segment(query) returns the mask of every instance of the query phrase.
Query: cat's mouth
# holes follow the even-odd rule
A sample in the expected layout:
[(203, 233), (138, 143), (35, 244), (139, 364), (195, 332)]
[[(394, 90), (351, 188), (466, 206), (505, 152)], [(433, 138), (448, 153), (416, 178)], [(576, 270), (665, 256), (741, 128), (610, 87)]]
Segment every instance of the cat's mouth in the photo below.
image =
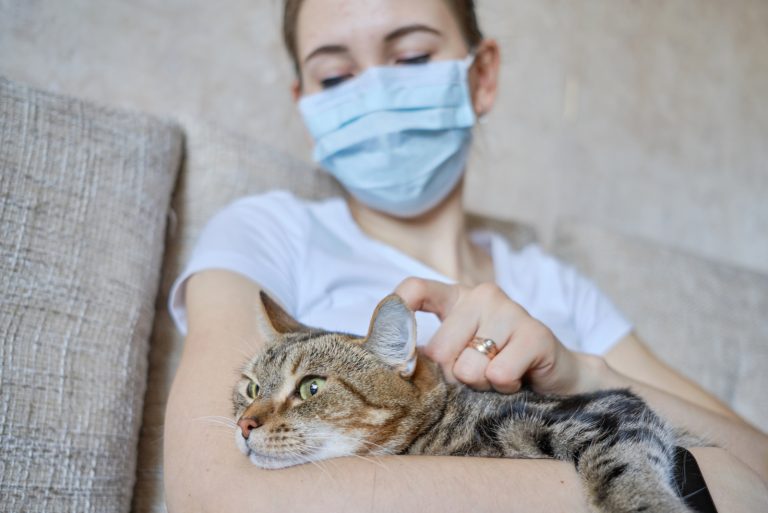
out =
[(303, 447), (294, 447), (292, 451), (283, 453), (270, 452), (266, 447), (259, 447), (259, 443), (254, 440), (245, 440), (238, 428), (235, 432), (235, 441), (238, 448), (256, 466), (266, 469), (278, 469), (330, 458), (347, 456), (355, 454), (358, 446), (351, 438), (330, 437), (326, 434), (321, 435), (321, 441), (317, 440), (312, 444), (302, 443)]
[(279, 469), (297, 465), (309, 462), (312, 458), (308, 455), (288, 454), (270, 454), (250, 447), (248, 442), (242, 435), (239, 429), (235, 431), (235, 441), (238, 448), (253, 464), (261, 468), (268, 469)]
[(255, 465), (261, 468), (268, 469), (279, 469), (297, 465), (309, 462), (309, 460), (305, 458), (294, 456), (279, 457), (261, 454), (255, 451), (250, 451), (248, 455), (249, 460)]

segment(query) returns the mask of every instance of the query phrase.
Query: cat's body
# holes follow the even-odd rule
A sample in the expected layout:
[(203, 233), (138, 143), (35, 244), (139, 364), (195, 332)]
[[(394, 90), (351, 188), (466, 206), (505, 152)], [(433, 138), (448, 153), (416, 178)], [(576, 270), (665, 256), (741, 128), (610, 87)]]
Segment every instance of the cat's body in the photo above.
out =
[(665, 425), (638, 397), (626, 390), (612, 390), (566, 397), (543, 396), (530, 391), (522, 391), (511, 395), (477, 392), (459, 385), (448, 386), (444, 409), (435, 425), (416, 438), (404, 453), (417, 454), (519, 458), (552, 458), (573, 463), (583, 480), (593, 504), (604, 511), (688, 511), (675, 493), (672, 473), (675, 448), (679, 442), (677, 434)]
[(517, 458), (553, 458), (574, 463), (591, 503), (598, 512), (689, 512), (675, 491), (673, 477), (674, 452), (684, 441), (637, 396), (626, 390), (610, 390), (572, 396), (540, 395), (526, 389), (513, 395), (474, 391), (465, 386), (445, 382), (437, 364), (416, 356), (413, 316), (399, 299), (390, 295), (377, 309), (367, 338), (308, 329), (292, 320), (267, 297), (263, 297), (270, 324), (272, 343), (246, 366), (234, 394), (235, 415), (238, 419), (237, 446), (259, 467), (276, 468), (347, 455), (428, 454)]

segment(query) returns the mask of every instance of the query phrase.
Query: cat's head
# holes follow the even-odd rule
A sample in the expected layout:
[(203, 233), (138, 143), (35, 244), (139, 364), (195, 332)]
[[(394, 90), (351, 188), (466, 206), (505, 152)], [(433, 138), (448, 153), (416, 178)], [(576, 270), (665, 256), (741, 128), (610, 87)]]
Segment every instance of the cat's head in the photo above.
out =
[(238, 428), (236, 434), (237, 447), (255, 464), (264, 468), (280, 468), (307, 462), (356, 454), (390, 454), (400, 452), (434, 414), (435, 408), (429, 404), (441, 397), (441, 382), (427, 363), (417, 365), (415, 317), (398, 295), (391, 295), (381, 301), (374, 312), (367, 337), (359, 337), (309, 328), (298, 323), (267, 295), (262, 293), (263, 313), (260, 324), (267, 346), (246, 364), (234, 391), (233, 400)]

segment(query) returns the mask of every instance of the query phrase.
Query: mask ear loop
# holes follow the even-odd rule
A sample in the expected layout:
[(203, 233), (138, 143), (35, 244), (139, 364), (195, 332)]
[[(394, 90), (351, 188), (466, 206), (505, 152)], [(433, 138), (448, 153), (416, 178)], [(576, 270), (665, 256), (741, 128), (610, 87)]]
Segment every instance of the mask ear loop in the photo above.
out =
[(472, 49), (470, 49), (467, 55), (463, 60), (463, 62), (467, 70), (471, 68), (475, 61), (477, 53), (473, 47)]
[[(462, 61), (466, 69), (467, 75), (468, 76), (469, 71), (474, 64), (476, 60), (477, 54), (475, 48), (471, 48), (466, 57)], [(480, 115), (476, 116), (478, 125), (486, 125), (488, 122), (487, 113)]]

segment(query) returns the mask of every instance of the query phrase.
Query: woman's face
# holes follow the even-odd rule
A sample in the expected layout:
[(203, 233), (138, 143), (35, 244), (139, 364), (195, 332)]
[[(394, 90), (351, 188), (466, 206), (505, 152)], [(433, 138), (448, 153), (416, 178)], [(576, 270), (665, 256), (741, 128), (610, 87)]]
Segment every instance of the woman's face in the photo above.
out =
[(295, 91), (297, 96), (316, 93), (358, 75), (371, 66), (410, 65), (437, 60), (460, 59), (465, 57), (469, 50), (454, 15), (444, 0), (305, 0), (299, 13), (297, 29), (297, 49), (302, 81)]

